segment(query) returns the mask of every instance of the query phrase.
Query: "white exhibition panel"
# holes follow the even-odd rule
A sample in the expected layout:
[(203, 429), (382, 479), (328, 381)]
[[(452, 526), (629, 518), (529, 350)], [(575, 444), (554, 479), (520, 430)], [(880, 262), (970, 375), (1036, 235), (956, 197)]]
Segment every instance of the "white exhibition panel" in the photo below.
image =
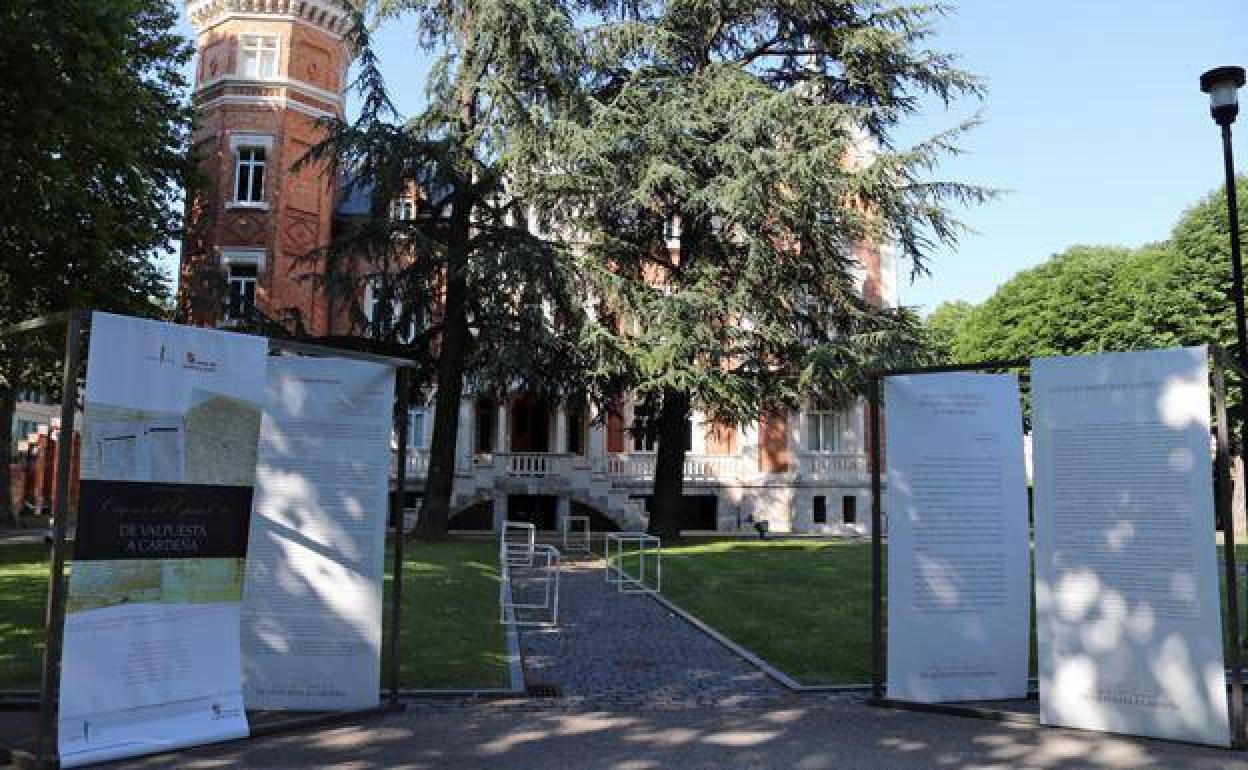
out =
[(61, 767), (71, 767), (248, 735), (242, 697), (239, 633), (242, 568), (255, 459), (245, 451), (204, 463), (223, 447), (254, 445), (263, 387), (267, 340), (95, 312), (92, 319), (86, 393), (80, 507), (65, 617), (58, 738)]
[(192, 405), (194, 389), (255, 403), (264, 391), (265, 379), (264, 360), (269, 349), (266, 338), (97, 312), (92, 315), (86, 388), (88, 399), (103, 404), (158, 412), (185, 413)]
[(1207, 353), (1203, 347), (1032, 360), (1035, 454), (1036, 587), (1041, 719), (1046, 724), (1124, 733), (1224, 746), (1230, 744), (1214, 529)]
[(395, 372), (390, 366), (332, 358), (271, 357), (257, 459), (256, 484), (243, 597), (243, 657), (245, 701), (250, 709), (341, 710), (374, 706), (379, 703), (382, 595)]
[(1017, 378), (1009, 374), (936, 373), (885, 378), (887, 488), (884, 500), (888, 518), (888, 626), (887, 693), (889, 698), (922, 702), (938, 702), (1026, 697), (1027, 687), (1030, 604), (1030, 558), (1021, 408)]

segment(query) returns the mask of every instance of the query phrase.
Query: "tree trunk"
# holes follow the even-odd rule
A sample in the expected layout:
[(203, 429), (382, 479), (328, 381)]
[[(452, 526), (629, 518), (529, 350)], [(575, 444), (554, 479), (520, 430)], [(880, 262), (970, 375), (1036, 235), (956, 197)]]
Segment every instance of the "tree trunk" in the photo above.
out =
[[(470, 339), (466, 313), (468, 290), (464, 269), (471, 257), (469, 253), (474, 199), (471, 193), (473, 166), (461, 158), (452, 199), (447, 245), (446, 291), (444, 302), (444, 330), (439, 349), (435, 413), (425, 494), (418, 523), (418, 532), (425, 538), (443, 538), (447, 534), (454, 481), (459, 412), (463, 393), (464, 372)], [(473, 158), (477, 84), (473, 44), (475, 17), (470, 9), (463, 18), (459, 32), (463, 55), (457, 87), (455, 138), (468, 146), (460, 146), (465, 158)]]
[(463, 389), (463, 380), (468, 332), (464, 309), (465, 286), (462, 278), (453, 278), (447, 282), (445, 332), (441, 341), (435, 402), (435, 412), (426, 488), (418, 524), (418, 532), (425, 538), (441, 538), (447, 534), (454, 480), (458, 431), (458, 419)]
[(12, 388), (0, 385), (0, 426), (3, 426), (3, 432), (0, 436), (0, 520), (11, 520), (20, 527), (19, 512), (13, 509), (12, 498), (12, 489), (13, 481), (11, 473), (12, 453), (12, 443), (11, 436), (16, 407), (16, 393)]
[(683, 491), (683, 471), (686, 452), (687, 426), (691, 403), (690, 393), (668, 387), (663, 393), (662, 403), (657, 423), (658, 444), (656, 454), (653, 494), (648, 533), (661, 537), (665, 543), (679, 540), (684, 510)]

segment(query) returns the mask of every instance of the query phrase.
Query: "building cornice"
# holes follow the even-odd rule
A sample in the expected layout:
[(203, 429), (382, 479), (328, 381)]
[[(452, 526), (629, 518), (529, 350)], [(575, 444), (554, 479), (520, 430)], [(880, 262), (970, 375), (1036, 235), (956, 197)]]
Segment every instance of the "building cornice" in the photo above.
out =
[(347, 12), (339, 3), (332, 0), (189, 0), (186, 5), (187, 16), (197, 33), (202, 33), (223, 22), (237, 17), (270, 18), (298, 21), (310, 24), (341, 38), (346, 33), (350, 23)]
[(301, 93), (311, 98), (341, 107), (344, 105), (345, 101), (342, 95), (313, 86), (302, 81), (286, 77), (279, 77), (259, 79), (227, 74), (203, 82), (196, 87), (194, 96), (198, 98), (212, 89), (236, 87), (255, 88), (284, 88)]
[(200, 110), (209, 110), (217, 107), (229, 105), (234, 106), (257, 106), (275, 109), (287, 109), (295, 111), (316, 119), (327, 118), (339, 118), (340, 116), (334, 112), (317, 108), (313, 106), (282, 95), (267, 96), (245, 95), (222, 95), (196, 105)]

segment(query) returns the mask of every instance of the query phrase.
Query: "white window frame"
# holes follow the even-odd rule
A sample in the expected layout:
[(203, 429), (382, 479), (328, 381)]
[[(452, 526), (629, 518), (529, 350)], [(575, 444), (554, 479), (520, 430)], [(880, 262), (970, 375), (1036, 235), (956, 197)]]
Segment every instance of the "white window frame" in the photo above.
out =
[[(227, 321), (237, 321), (246, 319), (248, 306), (253, 310), (256, 305), (256, 291), (258, 275), (258, 269), (255, 263), (248, 264), (239, 263), (229, 265), (226, 272), (227, 296), (223, 311), (223, 319)], [(230, 311), (232, 310), (235, 284), (240, 284), (240, 293), (245, 299), (249, 294), (250, 302), (242, 301), (242, 311), (237, 317)], [(246, 267), (253, 275), (235, 275), (235, 268)]]
[[(364, 310), (365, 317), (370, 324), (374, 323), (378, 301), (377, 296), (380, 279), (375, 279), (367, 282), (365, 287)], [(406, 344), (414, 340), (421, 326), (418, 319), (414, 317), (410, 320), (407, 335), (400, 335), (399, 341)], [(398, 319), (402, 313), (402, 301), (396, 297), (392, 302), (392, 319)]]
[(416, 204), (415, 197), (409, 194), (405, 194), (396, 198), (391, 205), (391, 219), (395, 221), (412, 221), (416, 219)]
[(233, 267), (238, 266), (246, 267), (254, 270), (255, 276), (237, 276), (239, 282), (252, 284), (252, 307), (256, 307), (256, 291), (258, 287), (257, 277), (265, 268), (267, 252), (263, 249), (240, 248), (223, 250), (221, 260), (222, 266), (225, 273), (226, 290), (226, 299), (223, 305), (222, 320), (230, 322), (241, 320), (231, 317), (230, 312), (230, 298), (232, 294), (232, 283), (237, 279), (233, 275)]
[[(265, 187), (266, 167), (268, 163), (268, 152), (266, 148), (258, 146), (241, 146), (234, 154), (235, 166), (234, 170), (233, 199), (234, 204), (253, 205), (266, 204)], [(257, 170), (261, 173), (258, 195), (256, 190), (255, 177)], [(246, 186), (242, 185), (244, 171), (246, 174)], [(240, 187), (244, 189), (240, 197)], [(258, 159), (256, 153), (262, 154)]]
[(425, 421), (427, 414), (425, 407), (410, 407), (408, 418), (408, 445), (410, 448), (421, 449), (425, 448)]
[(834, 453), (843, 451), (845, 429), (847, 422), (846, 412), (839, 410), (829, 410), (818, 409), (806, 411), (804, 451), (814, 453)]
[(280, 73), (281, 39), (280, 35), (275, 35), (248, 33), (239, 36), (239, 75), (248, 79), (261, 80), (272, 80), (278, 78)]
[[(233, 160), (233, 175), (226, 205), (227, 208), (246, 208), (269, 209), (265, 189), (269, 180), (266, 178), (262, 180), (260, 200), (256, 201), (249, 198), (240, 200), (237, 196), (242, 153), (243, 149), (263, 149), (265, 156), (261, 167), (267, 167), (271, 163), (275, 139), (269, 134), (230, 134), (229, 144)], [(267, 168), (264, 169), (265, 177), (269, 176)], [(249, 197), (251, 185), (249, 178), (248, 191)]]
[(664, 241), (669, 249), (676, 249), (680, 247), (680, 240), (682, 233), (680, 218), (674, 215), (664, 221), (663, 233)]

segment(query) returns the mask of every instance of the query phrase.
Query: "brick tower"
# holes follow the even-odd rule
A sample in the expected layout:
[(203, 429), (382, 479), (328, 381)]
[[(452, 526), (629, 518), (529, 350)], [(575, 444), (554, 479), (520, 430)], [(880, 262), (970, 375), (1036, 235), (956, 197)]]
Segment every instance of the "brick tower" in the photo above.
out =
[(335, 190), (334, 182), (320, 167), (310, 166), (294, 173), (290, 167), (321, 138), (316, 119), (343, 116), (345, 79), (350, 57), (343, 35), (349, 22), (335, 0), (189, 0), (185, 10), (198, 35), (194, 101), (199, 113), (192, 137), (192, 148), (200, 163), (203, 183), (189, 194), (180, 273), (180, 312), (187, 322), (202, 325), (234, 325), (258, 310), (258, 316), (285, 322), (296, 307), (308, 334), (331, 334), (333, 311), (329, 298), (298, 277), (317, 268), (305, 256), (330, 241)]

